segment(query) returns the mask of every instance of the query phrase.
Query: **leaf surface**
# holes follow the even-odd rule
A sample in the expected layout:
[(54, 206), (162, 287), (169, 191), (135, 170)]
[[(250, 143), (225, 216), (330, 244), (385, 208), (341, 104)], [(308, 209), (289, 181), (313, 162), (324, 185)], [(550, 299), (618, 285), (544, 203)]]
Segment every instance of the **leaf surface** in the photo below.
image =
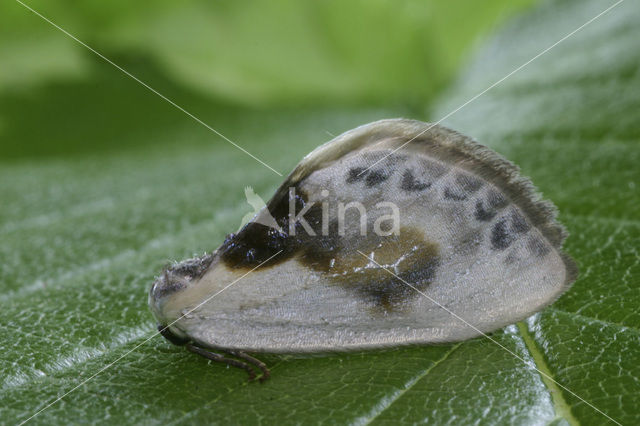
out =
[[(563, 388), (567, 388), (623, 425), (636, 422), (640, 403), (640, 224), (639, 169), (640, 115), (640, 7), (628, 0), (450, 117), (444, 123), (474, 137), (513, 160), (560, 209), (560, 218), (572, 233), (565, 246), (579, 264), (581, 275), (570, 291), (548, 309), (491, 336), (524, 362), (485, 338), (455, 344), (304, 358), (265, 356), (274, 376), (266, 384), (247, 384), (245, 374), (199, 358), (154, 336), (155, 326), (145, 300), (151, 281), (166, 263), (216, 248), (250, 208), (243, 203), (243, 187), (250, 185), (266, 199), (282, 179), (230, 145), (197, 128), (134, 84), (96, 73), (104, 103), (64, 105), (65, 93), (89, 100), (97, 89), (84, 81), (39, 89), (34, 96), (51, 104), (34, 111), (25, 99), (22, 112), (32, 111), (32, 120), (4, 122), (2, 142), (26, 141), (46, 145), (48, 129), (60, 143), (81, 135), (107, 152), (5, 162), (0, 169), (0, 293), (0, 423), (24, 420), (114, 361), (113, 365), (35, 417), (32, 424), (104, 423), (113, 424), (281, 423), (478, 424), (604, 424), (608, 419)], [(304, 109), (271, 111), (230, 109), (208, 103), (188, 89), (175, 89), (180, 99), (193, 100), (199, 115), (276, 169), (285, 172), (314, 147), (334, 135), (370, 120), (400, 115), (427, 118), (403, 109)], [(433, 121), (439, 119), (604, 9), (602, 2), (573, 0), (546, 4), (510, 23), (479, 51), (460, 78), (428, 114)], [(122, 120), (137, 148), (109, 151), (108, 144), (129, 145), (108, 132)], [(57, 126), (51, 105), (88, 122), (58, 117), (65, 126)], [(111, 91), (136, 97), (135, 107), (127, 107)], [(9, 103), (3, 102), (3, 118), (10, 114)], [(102, 127), (95, 117), (103, 117), (110, 126)], [(551, 376), (558, 384), (540, 375), (536, 368)]]

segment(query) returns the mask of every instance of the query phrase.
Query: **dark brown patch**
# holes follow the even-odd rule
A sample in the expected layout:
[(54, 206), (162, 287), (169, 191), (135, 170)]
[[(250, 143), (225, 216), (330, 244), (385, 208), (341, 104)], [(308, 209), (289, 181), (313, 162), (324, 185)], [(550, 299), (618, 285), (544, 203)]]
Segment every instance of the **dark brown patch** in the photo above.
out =
[[(355, 293), (355, 294), (387, 312), (401, 309), (420, 294), (405, 283), (409, 283), (421, 291), (426, 289), (435, 276), (440, 262), (439, 246), (436, 242), (425, 241), (421, 234), (410, 228), (402, 228), (399, 236), (380, 237), (374, 234), (367, 237), (356, 236), (352, 237), (348, 247), (344, 246), (341, 241), (328, 244), (320, 244), (305, 251), (300, 258), (302, 264), (326, 273), (331, 280)], [(381, 267), (370, 261), (357, 251), (360, 251), (369, 256), (373, 253), (373, 258)]]
[[(284, 193), (279, 197), (271, 200), (267, 208), (282, 230), (282, 232), (258, 223), (250, 222), (236, 234), (228, 235), (219, 250), (222, 261), (230, 268), (237, 269), (251, 269), (266, 261), (277, 253), (282, 252), (262, 267), (273, 266), (288, 259), (299, 251), (299, 247), (304, 243), (303, 238), (309, 237), (300, 223), (296, 223), (295, 235), (289, 235), (289, 193)], [(320, 228), (311, 223), (321, 218), (320, 206), (316, 205), (304, 216), (316, 233)], [(296, 193), (295, 200), (295, 213), (299, 213), (307, 204), (306, 195)]]
[(424, 190), (430, 187), (432, 183), (426, 183), (418, 180), (414, 176), (411, 170), (407, 169), (404, 173), (402, 179), (400, 187), (403, 190), (409, 192), (415, 192)]
[[(326, 273), (329, 280), (348, 289), (365, 300), (374, 304), (386, 312), (399, 309), (420, 294), (380, 267), (366, 267), (369, 262), (358, 250), (366, 254), (375, 253), (375, 260), (421, 291), (425, 289), (434, 277), (440, 260), (438, 243), (425, 240), (421, 233), (411, 228), (401, 228), (400, 235), (380, 236), (373, 233), (367, 236), (358, 235), (346, 237), (338, 235), (338, 225), (336, 221), (330, 223), (328, 236), (321, 236), (321, 205), (313, 205), (304, 217), (317, 235), (309, 237), (300, 224), (296, 224), (296, 235), (288, 235), (288, 197), (283, 197), (277, 202), (269, 202), (269, 210), (284, 232), (280, 232), (259, 224), (249, 223), (236, 235), (229, 235), (219, 250), (221, 258), (228, 268), (246, 270), (256, 267), (278, 252), (283, 251), (262, 267), (272, 267), (294, 257), (303, 265), (316, 271)], [(296, 200), (296, 213), (301, 211), (306, 204), (306, 196), (297, 195)]]

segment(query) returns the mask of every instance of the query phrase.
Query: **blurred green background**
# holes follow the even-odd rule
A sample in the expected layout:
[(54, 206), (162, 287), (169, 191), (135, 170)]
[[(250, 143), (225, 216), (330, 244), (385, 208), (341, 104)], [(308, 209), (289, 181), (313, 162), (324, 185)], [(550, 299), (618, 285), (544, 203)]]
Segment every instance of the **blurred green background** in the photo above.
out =
[[(453, 1), (249, 1), (245, 2), (223, 1), (158, 1), (150, 2), (92, 1), (77, 2), (30, 1), (28, 5), (218, 130), (238, 140), (236, 120), (246, 120), (247, 114), (270, 115), (301, 109), (382, 107), (408, 111), (422, 117), (433, 96), (441, 91), (448, 83), (473, 46), (499, 22), (533, 2), (529, 0)], [(149, 144), (157, 148), (164, 144), (180, 145), (197, 139), (209, 144), (224, 144), (223, 140), (194, 128), (198, 125), (16, 2), (7, 0), (0, 7), (0, 155), (4, 158), (44, 156), (118, 149)]]
[[(581, 273), (573, 287), (554, 304), (525, 321), (493, 333), (492, 337), (521, 360), (484, 338), (461, 343), (304, 358), (264, 356), (274, 375), (265, 385), (247, 384), (244, 372), (215, 365), (155, 336), (155, 324), (147, 305), (147, 291), (165, 264), (215, 249), (249, 211), (243, 188), (251, 185), (266, 201), (283, 179), (13, 0), (0, 2), (0, 424), (15, 424), (46, 408), (29, 424), (416, 424), (462, 424), (591, 425), (636, 423), (640, 413), (640, 196), (640, 8), (635, 0), (624, 2), (443, 122), (512, 159), (558, 209), (570, 233), (565, 249), (577, 260)], [(292, 1), (85, 1), (81, 2), (30, 0), (30, 6), (285, 175), (307, 153), (336, 134), (374, 120), (399, 116), (434, 121), (443, 117), (610, 6), (614, 0)], [(116, 364), (76, 389), (80, 383), (112, 363)]]

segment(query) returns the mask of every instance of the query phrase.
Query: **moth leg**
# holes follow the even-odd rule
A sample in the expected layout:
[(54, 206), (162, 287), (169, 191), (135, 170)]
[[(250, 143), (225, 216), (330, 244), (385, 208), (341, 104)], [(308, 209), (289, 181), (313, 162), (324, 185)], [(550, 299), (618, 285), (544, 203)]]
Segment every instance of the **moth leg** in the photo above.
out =
[(245, 362), (230, 358), (224, 357), (225, 356), (204, 349), (199, 347), (192, 344), (187, 344), (186, 347), (189, 351), (195, 353), (215, 362), (219, 362), (239, 368), (244, 369), (248, 373), (249, 377), (249, 381), (255, 380), (256, 376), (254, 369), (250, 365)]
[(262, 376), (258, 379), (262, 383), (270, 377), (270, 371), (267, 366), (263, 362), (256, 358), (251, 356), (244, 352), (240, 351), (228, 351), (228, 353), (232, 355), (242, 359), (257, 367), (261, 370)]

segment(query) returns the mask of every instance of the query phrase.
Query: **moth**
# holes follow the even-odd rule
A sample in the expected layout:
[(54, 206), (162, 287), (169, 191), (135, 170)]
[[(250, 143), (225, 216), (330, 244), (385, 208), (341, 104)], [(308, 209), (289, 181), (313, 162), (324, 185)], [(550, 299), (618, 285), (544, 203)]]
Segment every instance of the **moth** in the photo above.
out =
[(360, 126), (339, 136), (311, 152), (294, 169), (260, 213), (235, 234), (230, 234), (216, 251), (167, 267), (150, 289), (149, 305), (165, 338), (209, 359), (245, 369), (253, 380), (261, 369), (261, 380), (270, 377), (267, 366), (249, 353), (321, 353), (460, 341), (488, 333), (528, 317), (557, 299), (577, 277), (577, 268), (571, 258), (560, 250), (567, 231), (556, 221), (556, 209), (550, 202), (542, 200), (529, 180), (521, 176), (517, 166), (472, 139), (443, 126), (402, 119), (387, 119)]

